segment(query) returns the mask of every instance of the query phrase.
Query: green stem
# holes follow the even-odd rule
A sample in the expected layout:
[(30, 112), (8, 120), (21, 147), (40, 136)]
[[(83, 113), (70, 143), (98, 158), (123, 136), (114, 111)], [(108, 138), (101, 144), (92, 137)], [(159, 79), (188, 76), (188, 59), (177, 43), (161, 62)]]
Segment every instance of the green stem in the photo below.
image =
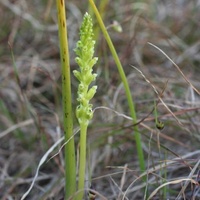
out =
[[(101, 0), (99, 3), (99, 12), (101, 16), (101, 17), (103, 20), (106, 13), (106, 8), (109, 2), (109, 0)], [(96, 42), (98, 37), (99, 38), (100, 29), (99, 26), (95, 26), (94, 29), (94, 38)], [(90, 5), (89, 8), (89, 12), (93, 18), (93, 12)]]
[(76, 189), (76, 174), (75, 155), (74, 138), (72, 137), (73, 133), (72, 109), (71, 96), (71, 87), (70, 70), (70, 66), (67, 35), (66, 15), (65, 12), (65, 1), (63, 0), (57, 0), (58, 21), (59, 31), (60, 52), (60, 56), (62, 67), (62, 93), (63, 115), (63, 124), (65, 137), (65, 141), (66, 143), (69, 139), (69, 142), (65, 144), (65, 183), (66, 181), (65, 188), (65, 198), (66, 200), (75, 193)]
[(155, 99), (154, 102), (154, 108), (155, 122), (156, 126), (158, 123), (158, 119), (157, 106)]
[[(106, 40), (107, 42), (113, 57), (117, 66), (119, 73), (121, 77), (122, 82), (123, 82), (130, 111), (132, 119), (133, 119), (133, 123), (134, 125), (137, 121), (137, 120), (134, 103), (132, 99), (131, 93), (130, 90), (127, 79), (120, 61), (113, 44), (107, 31), (105, 26), (97, 9), (93, 1), (94, 0), (89, 0), (90, 3), (97, 18), (99, 24)], [(135, 139), (136, 143), (137, 152), (139, 160), (140, 170), (143, 172), (145, 169), (145, 164), (143, 151), (142, 149), (141, 136), (139, 132), (138, 126), (134, 126)]]
[(80, 151), (79, 168), (79, 173), (78, 190), (78, 194), (76, 199), (78, 200), (82, 200), (83, 199), (84, 191), (85, 174), (86, 164), (86, 147), (87, 141), (86, 143), (87, 131), (87, 125), (83, 124), (80, 124), (80, 149), (79, 153)]

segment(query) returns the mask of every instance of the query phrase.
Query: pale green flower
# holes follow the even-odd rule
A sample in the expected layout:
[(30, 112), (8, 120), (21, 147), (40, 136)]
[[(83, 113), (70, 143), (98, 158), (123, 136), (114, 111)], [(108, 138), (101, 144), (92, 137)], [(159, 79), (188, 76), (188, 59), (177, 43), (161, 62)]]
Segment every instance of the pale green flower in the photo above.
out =
[(95, 81), (97, 74), (93, 73), (93, 67), (96, 63), (98, 59), (97, 57), (93, 57), (94, 53), (94, 48), (95, 42), (93, 39), (93, 25), (91, 16), (87, 13), (84, 16), (83, 22), (80, 31), (80, 39), (77, 43), (75, 50), (75, 52), (77, 56), (75, 59), (76, 63), (80, 66), (80, 71), (75, 70), (73, 71), (74, 75), (78, 80), (80, 83), (79, 82), (78, 92), (78, 96), (77, 100), (79, 104), (76, 109), (76, 115), (78, 120), (80, 124), (83, 123), (87, 125), (88, 125), (89, 121), (93, 116), (92, 106), (89, 102), (93, 97), (96, 93), (97, 87), (96, 85), (91, 87), (90, 89), (90, 86), (91, 82)]

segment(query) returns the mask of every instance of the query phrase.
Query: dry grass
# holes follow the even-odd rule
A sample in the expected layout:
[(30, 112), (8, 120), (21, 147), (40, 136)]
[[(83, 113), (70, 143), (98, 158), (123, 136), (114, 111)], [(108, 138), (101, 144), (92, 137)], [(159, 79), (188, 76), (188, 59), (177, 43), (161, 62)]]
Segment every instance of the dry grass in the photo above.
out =
[[(200, 135), (200, 99), (198, 93), (200, 86), (199, 78), (200, 74), (199, 66), (200, 62), (199, 52), (200, 48), (199, 35), (200, 18), (199, 11), (200, 4), (199, 0), (189, 1), (168, 0), (170, 1), (148, 0), (133, 4), (133, 1), (123, 0), (125, 1), (111, 1), (105, 9), (105, 25), (110, 26), (113, 20), (118, 20), (124, 31), (120, 33), (108, 28), (126, 72), (135, 102), (143, 143), (147, 169), (144, 173), (139, 171), (138, 163), (131, 122), (126, 98), (115, 66), (101, 32), (97, 40), (98, 45), (97, 52), (100, 61), (96, 70), (98, 74), (98, 91), (93, 103), (95, 107), (94, 119), (89, 128), (89, 150), (90, 158), (89, 169), (92, 176), (93, 189), (97, 194), (96, 199), (122, 200), (145, 199), (145, 190), (147, 199), (187, 199), (196, 200), (200, 199), (199, 184), (199, 171), (200, 153), (199, 149)], [(39, 162), (42, 157), (52, 145), (62, 137), (61, 94), (59, 54), (56, 20), (56, 9), (53, 0), (39, 1), (10, 1), (0, 0), (0, 16), (1, 20), (0, 29), (0, 89), (0, 199), (5, 200), (19, 199), (24, 194), (31, 184)], [(37, 180), (28, 198), (32, 200), (41, 199), (62, 199), (64, 182), (63, 157), (62, 149), (56, 157), (62, 143), (49, 155), (50, 159), (41, 166)], [(72, 70), (76, 68), (73, 49), (78, 36), (78, 29), (84, 13), (87, 9), (85, 2), (73, 0), (68, 6), (69, 45), (70, 45)], [(156, 99), (159, 120), (164, 121), (165, 127), (162, 131), (155, 128), (155, 116), (152, 111)], [(77, 81), (72, 77), (73, 102), (75, 107)], [(15, 59), (13, 63), (8, 42), (12, 48)], [(142, 182), (142, 176), (147, 175), (148, 179), (146, 183)], [(165, 54), (148, 43), (149, 42), (160, 48)], [(173, 60), (177, 67), (165, 56)], [(135, 66), (141, 73), (134, 69), (131, 65)], [(18, 73), (14, 72), (14, 64)]]

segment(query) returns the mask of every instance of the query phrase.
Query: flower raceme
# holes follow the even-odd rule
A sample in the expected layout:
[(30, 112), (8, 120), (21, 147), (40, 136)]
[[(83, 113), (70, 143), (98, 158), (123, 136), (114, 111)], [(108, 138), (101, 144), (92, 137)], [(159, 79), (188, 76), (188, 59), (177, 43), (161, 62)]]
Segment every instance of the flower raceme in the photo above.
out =
[(89, 85), (90, 87), (91, 82), (95, 81), (96, 79), (97, 74), (93, 73), (93, 67), (96, 63), (98, 59), (97, 57), (93, 57), (94, 53), (94, 48), (95, 42), (93, 39), (93, 25), (91, 16), (87, 13), (84, 16), (82, 25), (80, 31), (80, 39), (77, 43), (76, 45), (75, 52), (77, 56), (75, 59), (76, 63), (80, 66), (80, 71), (75, 70), (73, 71), (74, 75), (78, 80), (80, 82), (78, 88), (78, 96), (77, 100), (79, 104), (76, 109), (76, 116), (80, 124), (85, 123), (83, 124), (88, 125), (90, 120), (93, 116), (92, 106), (93, 105), (88, 102), (92, 99), (96, 92), (97, 88), (96, 84), (90, 88)]
[(87, 133), (87, 129), (89, 122), (93, 116), (92, 104), (90, 104), (90, 101), (96, 93), (97, 87), (96, 85), (90, 87), (91, 82), (95, 81), (97, 74), (93, 73), (93, 67), (99, 58), (93, 57), (94, 53), (94, 48), (95, 42), (93, 39), (93, 27), (92, 20), (89, 14), (87, 12), (84, 16), (80, 31), (80, 39), (76, 45), (75, 52), (77, 56), (75, 59), (76, 63), (80, 66), (80, 70), (73, 70), (74, 76), (79, 80), (78, 92), (78, 96), (77, 100), (79, 104), (76, 109), (76, 116), (78, 120), (80, 127), (80, 136), (79, 165), (78, 192), (76, 200), (82, 200), (84, 195), (85, 175), (86, 167)]

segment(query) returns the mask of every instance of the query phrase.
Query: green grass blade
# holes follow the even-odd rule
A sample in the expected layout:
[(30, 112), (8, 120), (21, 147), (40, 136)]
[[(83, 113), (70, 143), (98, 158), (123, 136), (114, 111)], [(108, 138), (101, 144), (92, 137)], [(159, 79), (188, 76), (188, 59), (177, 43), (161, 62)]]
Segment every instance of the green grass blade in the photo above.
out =
[[(133, 123), (134, 125), (137, 121), (137, 120), (134, 103), (132, 99), (131, 93), (130, 90), (127, 79), (120, 61), (113, 44), (107, 31), (105, 26), (97, 9), (93, 1), (94, 0), (89, 0), (89, 1), (94, 12), (96, 16), (101, 29), (107, 42), (118, 69), (119, 73), (121, 77), (122, 82), (123, 82), (126, 94), (131, 116), (133, 119)], [(137, 152), (139, 160), (139, 163), (141, 171), (144, 171), (145, 169), (145, 164), (143, 151), (142, 149), (141, 136), (139, 132), (138, 126), (134, 126), (134, 131), (136, 144)]]
[[(62, 92), (63, 114), (63, 124), (65, 137), (65, 141), (69, 141), (68, 140), (73, 134), (72, 108), (71, 97), (71, 88), (70, 67), (69, 54), (68, 49), (67, 28), (66, 22), (65, 5), (65, 1), (63, 0), (57, 0), (58, 20), (59, 32), (60, 52), (60, 56), (62, 67)], [(76, 189), (76, 174), (75, 153), (74, 141), (73, 136), (72, 138), (65, 146), (65, 183), (66, 181), (65, 190), (65, 198), (66, 200), (75, 193)]]

